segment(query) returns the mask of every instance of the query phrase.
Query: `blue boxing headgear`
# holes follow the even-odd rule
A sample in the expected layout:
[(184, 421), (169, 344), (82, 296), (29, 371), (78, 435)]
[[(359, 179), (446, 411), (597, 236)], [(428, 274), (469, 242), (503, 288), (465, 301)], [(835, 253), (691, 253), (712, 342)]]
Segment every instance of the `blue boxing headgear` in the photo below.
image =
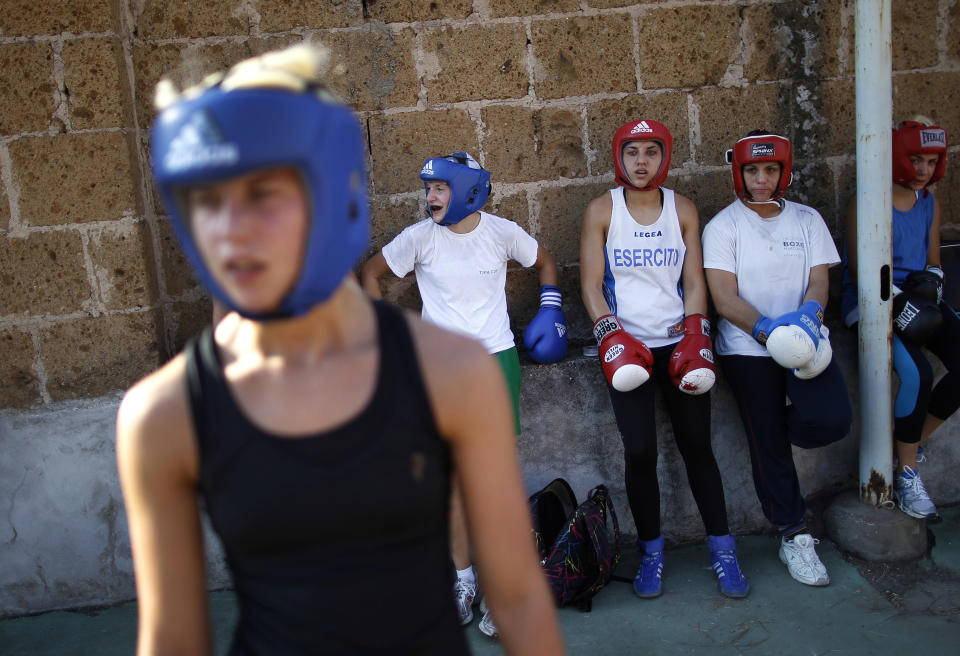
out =
[[(477, 211), (485, 204), (491, 190), (490, 173), (480, 167), (470, 155), (463, 151), (459, 151), (441, 158), (432, 158), (425, 161), (419, 176), (424, 181), (425, 192), (430, 181), (444, 181), (450, 188), (450, 200), (445, 214), (439, 224), (446, 226), (455, 224)], [(472, 162), (476, 167), (469, 166)]]
[[(260, 320), (298, 316), (329, 298), (368, 246), (369, 228), (363, 138), (357, 121), (349, 108), (323, 99), (314, 93), (265, 88), (253, 88), (225, 91), (216, 85), (197, 96), (176, 102), (159, 115), (152, 128), (151, 141), (154, 175), (163, 201), (170, 213), (178, 239), (202, 283), (224, 304), (246, 317)], [(291, 167), (300, 173), (309, 205), (309, 224), (299, 278), (277, 308), (266, 314), (254, 314), (236, 306), (211, 275), (199, 253), (192, 234), (185, 200), (188, 187), (216, 183), (257, 170), (275, 167)]]

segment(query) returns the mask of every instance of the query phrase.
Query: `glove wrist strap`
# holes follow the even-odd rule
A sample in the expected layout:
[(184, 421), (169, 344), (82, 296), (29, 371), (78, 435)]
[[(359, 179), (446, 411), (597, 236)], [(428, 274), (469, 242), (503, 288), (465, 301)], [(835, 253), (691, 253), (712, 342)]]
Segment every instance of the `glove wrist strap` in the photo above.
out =
[(547, 307), (558, 309), (561, 309), (562, 305), (562, 298), (560, 290), (558, 287), (551, 285), (542, 285), (540, 292), (540, 308)]
[(709, 321), (705, 315), (699, 313), (686, 316), (684, 320), (684, 334), (701, 334), (709, 337), (711, 333), (711, 326)]
[(593, 326), (593, 334), (598, 344), (599, 345), (605, 337), (614, 332), (623, 330), (622, 326), (615, 315), (611, 314), (600, 317)]
[(752, 335), (757, 342), (765, 347), (768, 335), (761, 327), (762, 323), (768, 320), (765, 316), (761, 315), (755, 323), (752, 329)]

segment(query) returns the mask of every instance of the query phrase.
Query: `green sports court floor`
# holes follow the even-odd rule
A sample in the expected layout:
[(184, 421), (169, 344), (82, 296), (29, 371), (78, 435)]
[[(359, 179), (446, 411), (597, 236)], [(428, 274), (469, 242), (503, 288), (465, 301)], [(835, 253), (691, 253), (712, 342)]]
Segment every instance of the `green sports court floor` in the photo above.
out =
[[(753, 589), (745, 600), (730, 600), (718, 594), (705, 545), (682, 546), (666, 551), (663, 597), (652, 600), (637, 599), (627, 583), (613, 582), (595, 598), (592, 613), (565, 608), (558, 611), (569, 654), (600, 656), (611, 654), (919, 654), (960, 654), (960, 506), (942, 509), (943, 522), (930, 527), (935, 543), (928, 556), (909, 563), (868, 563), (845, 557), (825, 539), (817, 549), (831, 576), (831, 584), (824, 588), (811, 588), (792, 581), (777, 556), (777, 539), (768, 535), (739, 537), (740, 561)], [(134, 652), (136, 629), (135, 601), (109, 608), (83, 612), (55, 612), (0, 621), (0, 654), (7, 656), (128, 655)], [(233, 594), (227, 591), (210, 594), (217, 655), (225, 652), (236, 616)], [(466, 631), (476, 655), (502, 654), (498, 644), (479, 633), (476, 618)], [(638, 559), (628, 547), (617, 574), (631, 577)]]

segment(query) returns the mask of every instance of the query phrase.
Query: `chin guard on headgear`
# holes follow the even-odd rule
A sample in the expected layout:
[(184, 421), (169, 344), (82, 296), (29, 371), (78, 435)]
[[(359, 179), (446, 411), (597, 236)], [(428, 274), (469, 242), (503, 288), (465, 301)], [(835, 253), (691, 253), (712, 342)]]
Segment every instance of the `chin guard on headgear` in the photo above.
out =
[[(367, 248), (369, 232), (364, 147), (360, 126), (348, 107), (321, 98), (313, 91), (297, 92), (272, 88), (248, 88), (226, 91), (218, 84), (198, 94), (185, 96), (160, 113), (152, 127), (151, 143), (154, 174), (159, 191), (171, 216), (178, 239), (202, 283), (221, 301), (244, 316), (258, 320), (300, 316), (317, 304), (327, 300)], [(276, 309), (266, 314), (252, 314), (236, 306), (214, 279), (204, 263), (193, 238), (185, 194), (189, 187), (216, 183), (262, 169), (288, 166), (300, 173), (308, 203), (309, 223), (299, 277)]]
[[(424, 182), (425, 194), (430, 181), (443, 181), (450, 187), (450, 199), (445, 213), (439, 224), (445, 226), (454, 225), (484, 206), (491, 190), (490, 173), (482, 168), (473, 157), (462, 150), (446, 156), (426, 160), (420, 173), (420, 177)], [(428, 207), (428, 213), (432, 214)]]
[[(654, 120), (639, 120), (622, 125), (615, 133), (612, 141), (612, 145), (616, 182), (623, 187), (634, 190), (645, 191), (656, 189), (660, 187), (666, 179), (669, 171), (672, 149), (672, 135), (666, 126)], [(630, 178), (623, 166), (623, 151), (627, 143), (636, 141), (655, 141), (661, 146), (662, 154), (661, 166), (649, 184), (641, 188), (634, 185), (630, 182)]]
[(906, 121), (898, 128), (893, 131), (893, 182), (907, 187), (916, 177), (916, 170), (909, 157), (924, 154), (938, 154), (939, 158), (931, 178), (925, 185), (925, 189), (942, 178), (946, 169), (947, 133), (943, 128), (932, 126), (926, 126), (921, 123), (913, 121)]
[(726, 151), (726, 162), (732, 165), (732, 173), (736, 196), (746, 202), (752, 202), (752, 198), (745, 185), (743, 171), (743, 166), (765, 162), (778, 162), (781, 166), (780, 178), (770, 200), (776, 200), (784, 196), (787, 188), (792, 183), (792, 147), (790, 141), (784, 137), (772, 134), (765, 134), (745, 137), (737, 141), (734, 148)]

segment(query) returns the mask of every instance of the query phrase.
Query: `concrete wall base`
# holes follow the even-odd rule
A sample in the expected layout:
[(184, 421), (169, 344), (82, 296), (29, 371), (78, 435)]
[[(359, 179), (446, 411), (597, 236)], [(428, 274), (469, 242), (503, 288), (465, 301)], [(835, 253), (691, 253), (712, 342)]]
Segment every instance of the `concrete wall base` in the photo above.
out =
[(861, 502), (857, 490), (849, 490), (837, 495), (828, 506), (824, 514), (825, 527), (831, 540), (842, 550), (869, 561), (897, 561), (918, 559), (926, 553), (928, 546), (926, 522), (910, 517), (896, 508), (881, 508)]
[[(135, 591), (126, 520), (115, 464), (114, 429), (119, 394), (94, 399), (53, 404), (32, 410), (0, 410), (0, 616), (13, 616), (55, 609), (108, 604), (133, 598)], [(570, 356), (555, 365), (523, 365), (521, 402), (522, 430), (518, 450), (527, 489), (532, 492), (559, 475), (569, 480), (579, 500), (597, 483), (607, 484), (624, 533), (624, 549), (630, 551), (636, 531), (625, 492), (623, 477), (623, 449), (599, 363), (572, 350)], [(760, 510), (752, 478), (748, 450), (736, 404), (721, 375), (712, 394), (712, 443), (722, 477), (731, 531), (736, 534), (763, 533), (772, 530)], [(658, 466), (663, 534), (670, 545), (704, 541), (704, 530), (665, 411), (659, 403), (656, 408), (660, 460)], [(857, 485), (859, 421), (855, 420), (849, 437), (816, 450), (793, 449), (803, 494), (823, 498)], [(960, 462), (960, 420), (953, 418), (935, 433), (925, 447), (924, 480), (935, 504), (960, 502), (960, 478), (953, 475)], [(854, 335), (839, 328), (832, 332), (835, 354), (843, 372), (855, 410), (858, 396)], [(863, 533), (862, 540), (875, 545), (871, 551), (890, 559), (889, 529), (857, 519), (841, 520), (850, 526), (845, 535)], [(208, 586), (217, 589), (231, 584), (216, 536), (207, 530)], [(817, 526), (819, 504), (810, 503), (808, 522)], [(888, 511), (883, 517), (903, 515)]]

